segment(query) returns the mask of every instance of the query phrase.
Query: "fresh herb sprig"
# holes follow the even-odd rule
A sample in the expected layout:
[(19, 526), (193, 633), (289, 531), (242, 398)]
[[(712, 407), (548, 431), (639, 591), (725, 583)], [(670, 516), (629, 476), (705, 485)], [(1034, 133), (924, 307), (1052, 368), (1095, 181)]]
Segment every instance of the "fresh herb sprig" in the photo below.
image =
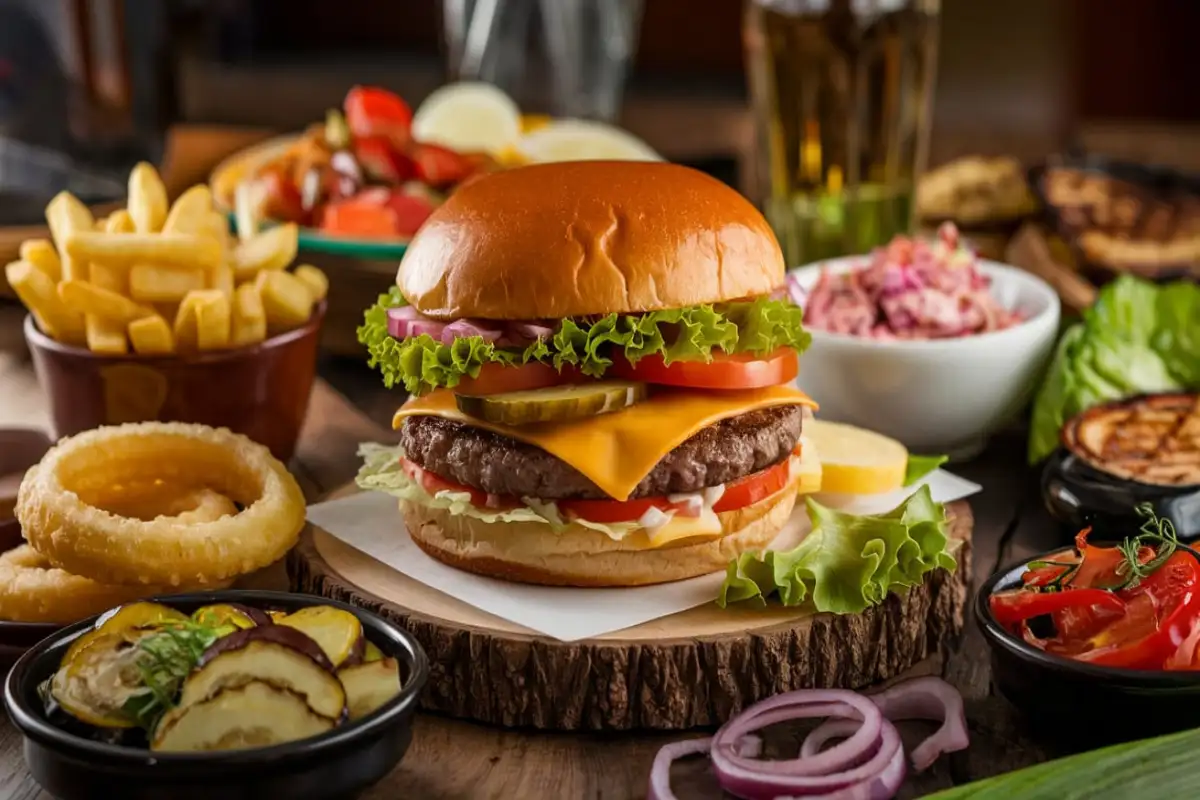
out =
[[(1200, 561), (1200, 553), (1179, 541), (1173, 524), (1169, 518), (1159, 518), (1149, 502), (1135, 506), (1135, 512), (1144, 519), (1138, 536), (1125, 539), (1118, 547), (1124, 559), (1117, 567), (1117, 574), (1126, 580), (1113, 590), (1132, 588), (1156, 571), (1179, 549), (1187, 550)], [(1154, 556), (1146, 562), (1141, 561), (1140, 553), (1143, 547), (1154, 549)]]
[(1068, 582), (1078, 571), (1083, 561), (1068, 562), (1049, 560), (1032, 561), (1027, 565), (1027, 569), (1033, 570), (1053, 567), (1063, 569), (1054, 579), (1043, 584), (1027, 587), (1040, 592), (1052, 592), (1064, 590)]
[(157, 632), (144, 637), (138, 643), (139, 655), (135, 662), (140, 675), (142, 687), (125, 701), (123, 709), (139, 726), (148, 731), (152, 731), (163, 714), (175, 706), (179, 688), (198, 662), (202, 654), (219, 638), (228, 633), (226, 629), (202, 625), (191, 621), (169, 623)]

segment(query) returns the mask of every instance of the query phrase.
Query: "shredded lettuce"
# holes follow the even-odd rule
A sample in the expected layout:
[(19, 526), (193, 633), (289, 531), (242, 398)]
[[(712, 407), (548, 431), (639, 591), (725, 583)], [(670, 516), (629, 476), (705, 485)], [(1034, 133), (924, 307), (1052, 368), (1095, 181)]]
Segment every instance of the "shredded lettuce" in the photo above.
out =
[(791, 551), (768, 551), (760, 555), (745, 553), (730, 563), (716, 603), (722, 607), (739, 601), (762, 607), (773, 594), (784, 606), (796, 606), (810, 600), (817, 612), (858, 613), (883, 601), (889, 592), (902, 592), (921, 583), (925, 574), (938, 567), (953, 571), (957, 563), (946, 548), (949, 540), (944, 505), (933, 501), (928, 486), (923, 486), (894, 510), (885, 514), (858, 516), (828, 508), (808, 497), (806, 503), (813, 530)]
[(1034, 402), (1028, 449), (1029, 463), (1040, 462), (1058, 447), (1062, 424), (1094, 405), (1139, 394), (1200, 389), (1200, 287), (1185, 281), (1159, 286), (1125, 274), (1102, 289), (1094, 306), (1086, 311), (1082, 321), (1065, 330)]
[(365, 490), (382, 492), (414, 504), (448, 511), (453, 514), (469, 516), (487, 523), (506, 522), (527, 522), (547, 524), (557, 531), (563, 530), (571, 523), (601, 532), (617, 542), (642, 527), (632, 522), (604, 524), (578, 519), (568, 522), (561, 517), (554, 503), (528, 498), (521, 498), (524, 505), (509, 509), (494, 509), (482, 508), (472, 503), (470, 493), (443, 490), (431, 495), (401, 468), (400, 461), (404, 454), (401, 447), (370, 443), (362, 443), (357, 454), (364, 460), (356, 477), (357, 486)]
[(803, 309), (788, 302), (761, 298), (712, 306), (705, 305), (633, 315), (610, 314), (599, 318), (563, 320), (553, 336), (522, 349), (497, 347), (480, 337), (462, 337), (447, 345), (426, 335), (399, 340), (388, 335), (387, 309), (406, 304), (398, 287), (394, 287), (365, 312), (363, 325), (358, 328), (358, 338), (370, 354), (369, 365), (379, 369), (388, 388), (401, 383), (409, 393), (418, 394), (438, 388), (453, 388), (465, 377), (476, 377), (485, 364), (496, 363), (511, 366), (538, 360), (560, 369), (571, 365), (587, 376), (600, 377), (612, 363), (611, 354), (619, 351), (631, 364), (651, 355), (660, 355), (667, 364), (680, 360), (709, 360), (714, 350), (762, 355), (784, 346), (804, 351), (811, 339), (803, 329)]

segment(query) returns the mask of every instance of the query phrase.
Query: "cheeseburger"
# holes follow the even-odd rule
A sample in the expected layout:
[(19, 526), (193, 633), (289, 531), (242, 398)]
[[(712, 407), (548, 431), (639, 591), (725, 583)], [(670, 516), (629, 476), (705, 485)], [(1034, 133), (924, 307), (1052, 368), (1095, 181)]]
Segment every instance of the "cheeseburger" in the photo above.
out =
[(787, 298), (782, 252), (763, 216), (737, 192), (711, 177), (681, 166), (640, 162), (575, 162), (532, 166), (490, 175), (460, 188), (430, 217), (410, 244), (398, 270), (397, 285), (369, 311), (359, 334), (388, 385), (403, 385), (411, 397), (394, 416), (403, 455), (365, 466), (361, 483), (397, 494), (407, 533), (431, 557), (465, 570), (521, 582), (582, 586), (628, 586), (671, 581), (717, 571), (743, 551), (764, 548), (775, 537), (818, 470), (799, 445), (808, 397), (791, 386), (809, 336), (802, 330), (802, 310)]

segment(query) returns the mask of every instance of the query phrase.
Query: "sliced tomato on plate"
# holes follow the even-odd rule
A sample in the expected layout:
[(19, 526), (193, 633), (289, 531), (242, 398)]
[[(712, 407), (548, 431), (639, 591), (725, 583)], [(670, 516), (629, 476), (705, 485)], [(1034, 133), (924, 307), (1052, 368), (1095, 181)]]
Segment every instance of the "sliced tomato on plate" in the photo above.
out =
[[(723, 494), (713, 507), (713, 512), (720, 513), (746, 507), (762, 500), (780, 491), (788, 484), (789, 464), (786, 460), (771, 467), (727, 484)], [(562, 500), (557, 503), (564, 512), (593, 522), (606, 523), (621, 522), (637, 520), (651, 508), (670, 509), (675, 505), (666, 497), (651, 497), (624, 501), (608, 500)]]
[(347, 200), (328, 204), (323, 211), (320, 224), (321, 230), (336, 235), (352, 237), (388, 239), (397, 237), (396, 214), (388, 206), (366, 201), (359, 198), (352, 198)]
[(391, 193), (386, 202), (387, 207), (393, 212), (395, 231), (397, 235), (406, 237), (414, 235), (436, 208), (428, 198), (400, 191)]
[(546, 388), (573, 382), (578, 380), (578, 372), (567, 366), (560, 372), (550, 365), (534, 361), (522, 365), (510, 366), (494, 363), (484, 364), (476, 377), (464, 377), (452, 390), (457, 394), (476, 396)]
[(411, 136), (412, 111), (405, 101), (393, 93), (377, 87), (355, 86), (347, 95), (344, 102), (344, 109), (347, 125), (353, 137), (383, 137), (399, 152), (408, 146)]
[(745, 353), (736, 354), (712, 353), (712, 361), (680, 360), (665, 364), (662, 356), (656, 354), (639, 359), (634, 365), (618, 354), (610, 370), (615, 377), (657, 384), (683, 386), (705, 389), (747, 389), (780, 385), (794, 380), (798, 373), (798, 359), (795, 351), (790, 348), (780, 349), (763, 357)]
[(354, 156), (367, 177), (375, 181), (398, 185), (412, 177), (414, 169), (412, 161), (406, 156), (394, 149), (389, 140), (382, 136), (356, 138), (352, 145)]
[(431, 144), (416, 144), (410, 149), (409, 154), (414, 163), (417, 178), (432, 187), (443, 187), (457, 183), (467, 178), (479, 168), (477, 160), (444, 147)]

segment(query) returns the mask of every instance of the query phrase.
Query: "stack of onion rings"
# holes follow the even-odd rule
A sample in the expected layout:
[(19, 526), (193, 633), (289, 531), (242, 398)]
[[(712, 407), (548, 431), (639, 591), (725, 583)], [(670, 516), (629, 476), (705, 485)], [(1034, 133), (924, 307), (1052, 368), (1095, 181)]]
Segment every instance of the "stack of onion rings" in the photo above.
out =
[(204, 587), (223, 587), (237, 577), (264, 567), (281, 558), (295, 543), (304, 521), (305, 501), (297, 482), (266, 448), (227, 430), (192, 424), (148, 422), (101, 428), (62, 440), (26, 473), (18, 494), (16, 514), (29, 545), (0, 556), (0, 619), (31, 621), (71, 621), (137, 597)]

